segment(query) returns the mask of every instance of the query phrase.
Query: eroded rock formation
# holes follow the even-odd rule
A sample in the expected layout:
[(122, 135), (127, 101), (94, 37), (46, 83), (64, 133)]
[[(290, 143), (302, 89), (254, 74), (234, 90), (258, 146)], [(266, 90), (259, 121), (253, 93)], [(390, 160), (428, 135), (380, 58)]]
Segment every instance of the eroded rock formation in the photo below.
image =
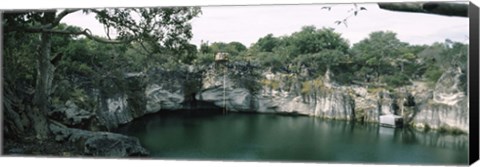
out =
[[(407, 123), (420, 128), (443, 129), (451, 129), (463, 131), (468, 133), (468, 97), (460, 88), (460, 71), (451, 69), (444, 73), (434, 88), (430, 88), (426, 83), (415, 81), (413, 85), (403, 87), (388, 91), (386, 89), (370, 88), (359, 85), (337, 85), (329, 80), (329, 72), (320, 80), (305, 81), (288, 74), (266, 72), (262, 74), (257, 83), (262, 85), (260, 90), (251, 91), (253, 80), (245, 81), (250, 75), (241, 64), (228, 69), (237, 76), (228, 75), (225, 70), (212, 65), (202, 69), (195, 69), (199, 67), (183, 67), (176, 71), (164, 71), (157, 69), (146, 76), (148, 80), (141, 84), (145, 88), (134, 88), (138, 91), (119, 91), (116, 95), (98, 97), (99, 108), (96, 115), (101, 124), (110, 129), (129, 122), (138, 117), (163, 110), (186, 110), (224, 108), (229, 112), (251, 112), (292, 113), (341, 120), (353, 120), (367, 122), (379, 122), (379, 115), (390, 114), (402, 115)], [(145, 101), (132, 106), (132, 96)], [(132, 76), (130, 80), (139, 80), (141, 76)], [(211, 105), (200, 105), (202, 101)], [(77, 120), (83, 118), (74, 118), (71, 120)], [(78, 117), (84, 117), (81, 113)]]

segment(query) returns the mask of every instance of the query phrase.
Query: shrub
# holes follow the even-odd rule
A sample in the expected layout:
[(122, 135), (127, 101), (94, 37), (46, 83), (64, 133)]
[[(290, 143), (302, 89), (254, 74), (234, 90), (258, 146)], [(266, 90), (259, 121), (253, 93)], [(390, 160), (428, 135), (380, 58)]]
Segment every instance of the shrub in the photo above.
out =
[(427, 69), (424, 75), (424, 76), (428, 81), (436, 83), (443, 73), (443, 70), (437, 66), (432, 66), (428, 68)]
[(391, 87), (398, 87), (403, 86), (409, 84), (410, 84), (409, 78), (406, 75), (397, 73), (398, 74), (388, 76), (384, 76), (384, 78), (383, 79), (386, 84)]

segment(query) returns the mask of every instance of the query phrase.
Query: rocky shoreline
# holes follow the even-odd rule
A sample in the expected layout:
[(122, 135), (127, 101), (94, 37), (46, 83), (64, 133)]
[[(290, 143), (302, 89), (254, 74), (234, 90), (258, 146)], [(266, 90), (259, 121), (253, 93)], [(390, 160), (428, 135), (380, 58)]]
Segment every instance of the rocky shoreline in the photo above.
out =
[(17, 139), (5, 138), (3, 152), (4, 155), (19, 156), (31, 155), (34, 156), (51, 156), (74, 157), (83, 157), (87, 156), (98, 157), (141, 157), (146, 156), (150, 153), (144, 148), (143, 148), (137, 138), (109, 132), (96, 132), (85, 130), (70, 128), (58, 123), (50, 123), (50, 129), (53, 133), (50, 138), (40, 140), (32, 135), (22, 136)]

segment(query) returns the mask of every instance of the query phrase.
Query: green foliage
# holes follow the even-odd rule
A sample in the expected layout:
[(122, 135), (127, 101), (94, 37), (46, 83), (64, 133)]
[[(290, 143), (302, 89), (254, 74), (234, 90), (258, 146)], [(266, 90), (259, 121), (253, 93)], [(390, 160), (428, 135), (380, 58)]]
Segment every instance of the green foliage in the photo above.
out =
[(300, 71), (306, 69), (311, 74), (311, 78), (315, 78), (324, 74), (328, 68), (335, 68), (349, 59), (347, 55), (348, 47), (348, 42), (332, 29), (325, 28), (319, 29), (313, 26), (305, 26), (298, 32), (293, 33), (289, 36), (275, 37), (271, 34), (261, 38), (250, 48), (249, 54), (265, 68), (270, 69), (274, 72), (299, 73)]
[(200, 50), (200, 52), (204, 54), (206, 53), (210, 53), (215, 54), (220, 52), (224, 52), (229, 54), (229, 55), (234, 57), (244, 53), (247, 49), (244, 45), (238, 42), (222, 43), (224, 42), (215, 42), (210, 45), (206, 44), (202, 44)]
[(214, 54), (210, 53), (199, 53), (194, 61), (196, 65), (203, 65), (210, 64), (215, 61), (215, 57)]
[(261, 38), (254, 44), (252, 48), (256, 48), (259, 52), (273, 52), (273, 49), (278, 46), (279, 46), (281, 40), (273, 36), (273, 34), (269, 34), (266, 36)]
[(264, 67), (273, 71), (271, 72), (279, 72), (285, 69), (285, 65), (287, 64), (287, 60), (286, 56), (278, 55), (275, 54), (270, 52), (260, 52), (255, 55), (256, 59), (257, 63), (258, 62)]
[[(405, 51), (406, 52), (408, 44), (402, 42), (396, 38), (396, 34), (392, 32), (387, 31), (387, 32), (380, 31), (371, 33), (368, 38), (361, 41), (353, 45), (352, 50), (353, 55), (354, 53), (354, 61), (358, 64), (364, 64), (362, 68), (364, 72), (372, 71), (372, 76), (374, 81), (379, 81), (381, 75), (386, 75), (395, 73), (395, 71), (400, 71), (399, 65), (401, 60), (401, 55), (406, 55)], [(365, 75), (369, 73), (364, 73)]]
[(426, 71), (424, 74), (426, 79), (431, 82), (434, 83), (436, 83), (443, 73), (444, 71), (445, 70), (437, 66), (430, 66)]
[(348, 48), (348, 42), (344, 39), (340, 37), (340, 34), (334, 32), (333, 29), (324, 28), (320, 29), (316, 29), (316, 27), (312, 26), (304, 26), (301, 31), (293, 33), (292, 35), (284, 39), (286, 44), (294, 46), (293, 51), (293, 56), (305, 54), (309, 54), (318, 53), (324, 50), (337, 50), (341, 52), (346, 52)]
[(334, 68), (338, 66), (340, 63), (345, 62), (347, 61), (348, 57), (340, 51), (336, 50), (325, 50), (318, 53), (312, 54), (308, 54), (300, 56), (294, 59), (293, 62), (297, 63), (297, 65), (302, 66), (308, 69), (312, 76), (312, 77), (316, 78), (316, 77), (324, 75), (327, 70), (328, 69), (332, 67)]
[(8, 80), (12, 83), (17, 83), (22, 82), (27, 85), (32, 85), (35, 83), (36, 71), (34, 64), (35, 64), (35, 54), (38, 50), (37, 51), (38, 36), (32, 34), (16, 33), (5, 33), (3, 36), (3, 51), (2, 55), (3, 61), (3, 76), (4, 80)]
[(468, 71), (468, 45), (456, 42), (453, 42), (447, 39), (445, 43), (441, 43), (437, 42), (432, 45), (427, 47), (417, 55), (424, 63), (423, 68), (421, 65), (420, 67), (425, 69), (422, 74), (424, 78), (432, 84), (435, 84), (441, 76), (447, 69), (452, 68), (460, 68), (463, 74), (461, 77), (461, 86), (466, 92), (467, 88), (467, 79), (466, 75)]
[(388, 85), (393, 87), (397, 87), (404, 86), (410, 84), (411, 84), (409, 80), (408, 76), (405, 75), (401, 73), (397, 73), (393, 75), (388, 75), (383, 77), (384, 82)]

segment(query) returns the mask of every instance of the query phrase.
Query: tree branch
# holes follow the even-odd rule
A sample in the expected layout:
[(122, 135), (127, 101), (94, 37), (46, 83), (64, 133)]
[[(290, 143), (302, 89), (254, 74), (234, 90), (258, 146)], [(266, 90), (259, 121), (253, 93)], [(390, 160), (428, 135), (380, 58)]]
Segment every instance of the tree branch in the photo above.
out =
[(394, 11), (405, 12), (421, 13), (432, 14), (436, 14), (445, 16), (449, 16), (468, 17), (468, 4), (458, 3), (435, 2), (413, 2), (411, 3), (378, 3), (379, 7), (382, 9)]
[(57, 26), (62, 19), (69, 14), (73, 13), (80, 10), (81, 9), (65, 9), (65, 10), (58, 14), (52, 24), (52, 28), (53, 27)]
[(91, 39), (98, 42), (105, 43), (116, 44), (120, 44), (129, 43), (139, 38), (140, 37), (137, 37), (125, 40), (110, 40), (99, 37), (92, 35), (90, 30), (89, 29), (85, 29), (81, 34), (78, 35), (83, 35), (90, 39)]
[(92, 35), (91, 31), (89, 29), (85, 29), (82, 31), (75, 31), (59, 30), (51, 29), (40, 27), (39, 28), (33, 27), (17, 27), (12, 30), (11, 28), (10, 31), (21, 31), (29, 33), (51, 33), (55, 34), (72, 35), (76, 36), (80, 35), (84, 35), (88, 38), (98, 42), (105, 43), (114, 44), (118, 44), (129, 43), (140, 38), (139, 36), (125, 40), (110, 40), (99, 37)]

